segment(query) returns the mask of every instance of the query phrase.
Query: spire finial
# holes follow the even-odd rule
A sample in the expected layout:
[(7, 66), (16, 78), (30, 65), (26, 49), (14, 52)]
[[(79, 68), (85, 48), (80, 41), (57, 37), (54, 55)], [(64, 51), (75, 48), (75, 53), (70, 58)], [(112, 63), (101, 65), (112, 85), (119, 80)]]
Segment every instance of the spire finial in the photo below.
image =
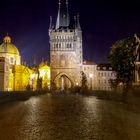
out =
[(34, 53), (33, 63), (35, 67), (36, 65), (36, 55)]
[(44, 63), (44, 59), (43, 56), (41, 61), (43, 62), (41, 63)]
[(66, 6), (68, 6), (68, 0), (66, 0)]
[(77, 26), (76, 17), (76, 16), (74, 16), (74, 24), (75, 30)]
[(68, 0), (66, 0), (66, 4), (67, 12), (67, 28), (69, 25), (69, 15), (68, 4)]
[(61, 0), (59, 0), (59, 4), (58, 2), (59, 6), (60, 9), (61, 4)]
[(68, 27), (70, 23), (69, 18), (68, 4), (68, 0), (66, 0), (66, 4), (65, 7), (61, 7), (61, 1), (59, 0), (59, 6), (57, 19), (56, 24), (56, 29), (58, 29), (60, 27)]
[(52, 27), (52, 16), (50, 16), (50, 22), (49, 29), (53, 28)]
[(79, 18), (79, 12), (77, 15), (77, 27), (80, 31), (81, 29)]

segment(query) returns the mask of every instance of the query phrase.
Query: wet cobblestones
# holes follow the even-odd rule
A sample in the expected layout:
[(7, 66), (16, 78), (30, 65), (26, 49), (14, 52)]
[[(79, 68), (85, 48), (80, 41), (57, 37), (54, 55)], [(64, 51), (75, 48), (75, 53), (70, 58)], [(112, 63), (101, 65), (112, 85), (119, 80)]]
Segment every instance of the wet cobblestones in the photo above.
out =
[(103, 100), (96, 99), (96, 97), (84, 97), (79, 95), (75, 96), (71, 95), (59, 95), (61, 96), (53, 95), (55, 96), (47, 95), (42, 95), (44, 96), (33, 97), (26, 101), (22, 101), (14, 102), (3, 105), (0, 106), (0, 140), (140, 140), (140, 115), (139, 111), (136, 112), (130, 109), (125, 103), (111, 101)]

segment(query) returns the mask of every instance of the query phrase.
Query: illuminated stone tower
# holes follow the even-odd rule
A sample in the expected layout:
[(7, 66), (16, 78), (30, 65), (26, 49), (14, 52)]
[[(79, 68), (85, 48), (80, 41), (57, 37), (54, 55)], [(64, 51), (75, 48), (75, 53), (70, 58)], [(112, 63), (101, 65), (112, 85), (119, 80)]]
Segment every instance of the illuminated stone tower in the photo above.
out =
[(63, 89), (61, 90), (67, 89), (80, 84), (81, 79), (82, 61), (83, 61), (82, 54), (82, 33), (79, 21), (79, 16), (75, 16), (74, 19), (74, 23), (73, 25), (69, 24), (71, 23), (70, 20), (68, 6), (68, 0), (65, 1), (67, 2), (62, 2), (59, 0), (59, 6), (56, 24), (54, 27), (52, 24), (52, 18), (50, 18), (49, 36), (50, 38), (50, 56), (51, 76), (51, 82), (56, 84), (57, 88)]

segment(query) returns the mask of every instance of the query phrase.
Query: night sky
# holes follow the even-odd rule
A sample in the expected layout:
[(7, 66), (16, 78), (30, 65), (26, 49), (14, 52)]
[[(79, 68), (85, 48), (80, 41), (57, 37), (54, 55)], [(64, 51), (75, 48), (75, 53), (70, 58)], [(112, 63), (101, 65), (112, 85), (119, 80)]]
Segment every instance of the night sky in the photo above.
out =
[[(69, 9), (71, 18), (79, 12), (80, 17), (80, 21), (83, 33), (83, 43), (84, 59), (93, 61), (97, 63), (103, 63), (107, 62), (107, 56), (109, 52), (110, 48), (115, 41), (131, 36), (136, 32), (140, 37), (140, 19), (139, 4), (134, 0), (127, 1), (117, 0), (108, 1), (106, 0), (69, 0)], [(8, 32), (12, 39), (12, 43), (16, 45), (21, 53), (22, 61), (25, 60), (29, 63), (33, 63), (34, 56), (38, 62), (43, 58), (49, 60), (49, 47), (48, 34), (49, 20), (50, 14), (53, 18), (53, 22), (55, 22), (57, 14), (58, 8), (58, 0), (1, 0), (0, 5), (0, 43), (3, 43), (3, 38), (6, 34)]]

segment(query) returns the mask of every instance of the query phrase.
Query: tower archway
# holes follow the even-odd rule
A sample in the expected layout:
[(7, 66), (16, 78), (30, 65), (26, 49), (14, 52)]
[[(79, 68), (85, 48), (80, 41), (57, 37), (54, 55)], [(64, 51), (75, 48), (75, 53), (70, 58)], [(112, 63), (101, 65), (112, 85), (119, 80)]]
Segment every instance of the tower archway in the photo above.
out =
[(73, 83), (70, 77), (65, 73), (59, 73), (54, 79), (53, 81), (55, 84), (57, 88), (57, 89), (62, 90), (67, 90), (73, 87)]

